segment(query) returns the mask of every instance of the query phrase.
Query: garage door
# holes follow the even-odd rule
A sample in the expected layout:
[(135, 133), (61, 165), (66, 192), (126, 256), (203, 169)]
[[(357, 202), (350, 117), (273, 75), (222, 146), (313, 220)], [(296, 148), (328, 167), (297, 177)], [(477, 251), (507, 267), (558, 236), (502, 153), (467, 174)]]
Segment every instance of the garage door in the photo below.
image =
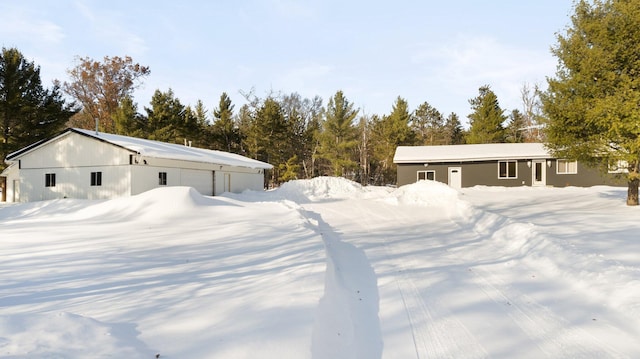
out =
[(214, 172), (205, 170), (195, 170), (183, 169), (181, 172), (181, 186), (189, 186), (194, 188), (203, 195), (209, 196), (213, 195), (214, 179)]

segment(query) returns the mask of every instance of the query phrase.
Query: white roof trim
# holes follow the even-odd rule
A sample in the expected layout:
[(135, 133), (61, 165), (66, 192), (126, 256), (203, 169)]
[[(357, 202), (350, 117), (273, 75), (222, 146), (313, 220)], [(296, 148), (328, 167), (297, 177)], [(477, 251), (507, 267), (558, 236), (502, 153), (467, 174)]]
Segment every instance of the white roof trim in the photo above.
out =
[(467, 162), (478, 161), (520, 159), (536, 159), (553, 158), (542, 143), (498, 143), (496, 144), (477, 144), (455, 145), (433, 146), (401, 146), (397, 147), (394, 158), (394, 163), (456, 162)]

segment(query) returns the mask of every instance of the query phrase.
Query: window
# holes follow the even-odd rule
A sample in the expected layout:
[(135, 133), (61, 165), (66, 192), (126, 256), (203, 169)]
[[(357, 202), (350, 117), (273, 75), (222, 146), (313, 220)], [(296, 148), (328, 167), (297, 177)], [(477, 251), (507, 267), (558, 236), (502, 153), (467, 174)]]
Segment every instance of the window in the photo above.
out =
[(577, 172), (577, 161), (572, 161), (561, 159), (559, 159), (555, 162), (557, 162), (557, 174), (576, 174)]
[(167, 185), (167, 173), (165, 172), (159, 172), (159, 185)]
[(430, 170), (428, 171), (418, 171), (417, 174), (417, 179), (418, 181), (423, 180), (429, 180), (434, 181), (435, 179), (435, 172), (434, 170)]
[(500, 161), (498, 162), (499, 166), (499, 178), (502, 179), (513, 179), (517, 178), (517, 161)]
[(46, 174), (45, 175), (45, 187), (55, 187), (56, 185), (56, 174), (54, 173), (48, 173)]
[(102, 184), (102, 172), (91, 172), (91, 186), (101, 186)]

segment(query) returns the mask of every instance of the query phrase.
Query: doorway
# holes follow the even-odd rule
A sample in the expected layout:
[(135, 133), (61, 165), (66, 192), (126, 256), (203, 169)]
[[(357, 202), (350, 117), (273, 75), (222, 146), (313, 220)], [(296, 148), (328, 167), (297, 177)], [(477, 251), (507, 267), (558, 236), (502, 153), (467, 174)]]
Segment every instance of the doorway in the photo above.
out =
[(449, 167), (448, 170), (448, 185), (453, 188), (457, 189), (461, 189), (461, 178), (462, 168), (460, 167)]
[(532, 163), (532, 186), (546, 186), (546, 160), (533, 160)]

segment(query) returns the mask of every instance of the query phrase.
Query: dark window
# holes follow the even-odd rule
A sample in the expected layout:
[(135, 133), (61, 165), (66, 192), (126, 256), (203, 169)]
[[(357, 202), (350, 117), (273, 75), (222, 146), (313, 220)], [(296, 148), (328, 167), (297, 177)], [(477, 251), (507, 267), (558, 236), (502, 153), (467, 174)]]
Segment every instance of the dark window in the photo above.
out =
[(91, 186), (101, 186), (102, 184), (102, 172), (91, 172)]
[(431, 170), (432, 171), (418, 171), (418, 181), (423, 180), (435, 180), (435, 171)]
[(499, 178), (502, 179), (513, 178), (517, 178), (517, 161), (499, 161)]
[(55, 187), (56, 185), (56, 177), (55, 173), (48, 173), (46, 174), (45, 175), (45, 187)]
[(167, 185), (167, 173), (165, 172), (159, 172), (159, 185)]

